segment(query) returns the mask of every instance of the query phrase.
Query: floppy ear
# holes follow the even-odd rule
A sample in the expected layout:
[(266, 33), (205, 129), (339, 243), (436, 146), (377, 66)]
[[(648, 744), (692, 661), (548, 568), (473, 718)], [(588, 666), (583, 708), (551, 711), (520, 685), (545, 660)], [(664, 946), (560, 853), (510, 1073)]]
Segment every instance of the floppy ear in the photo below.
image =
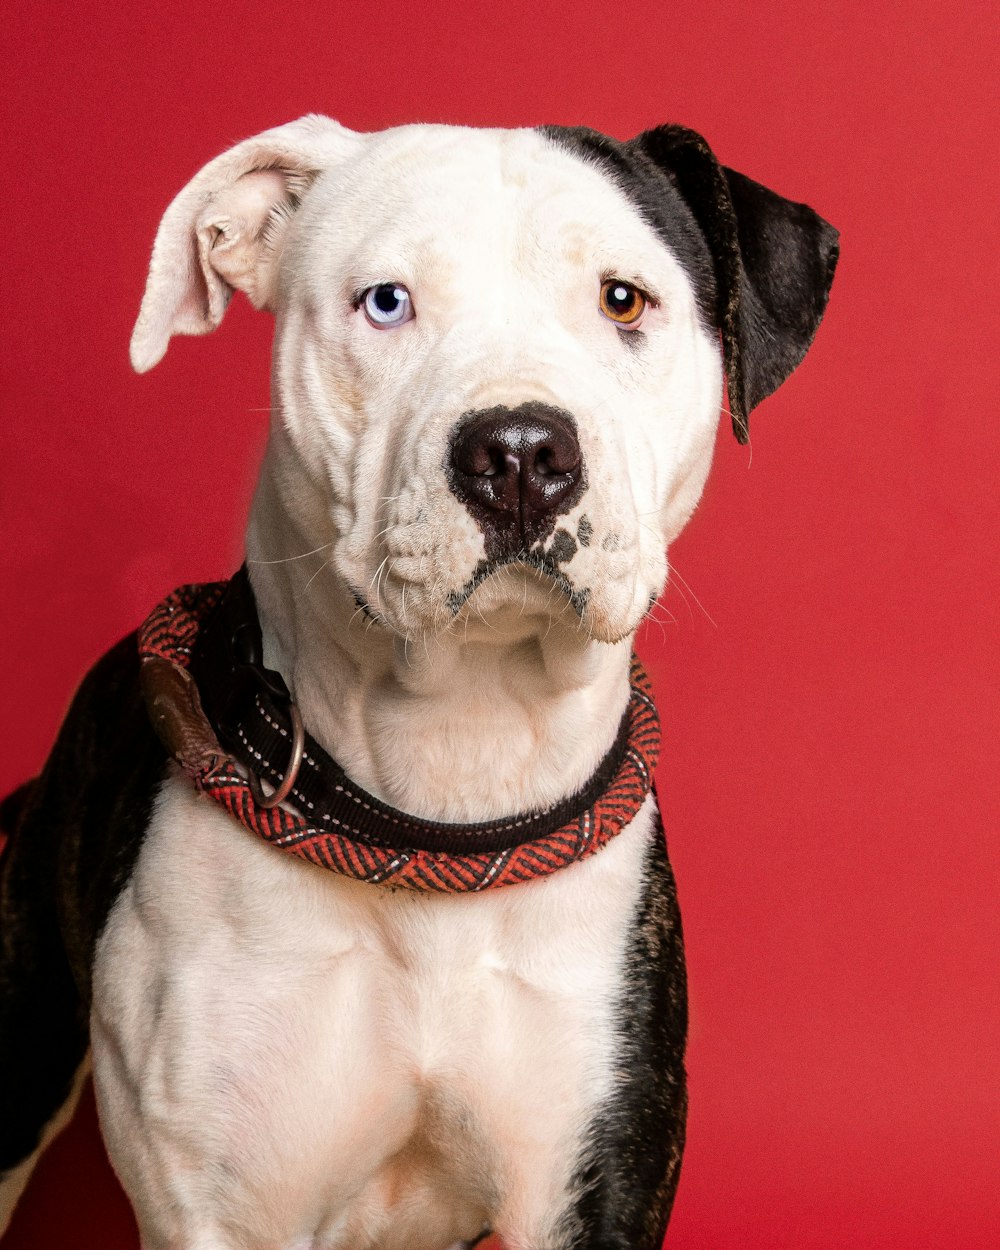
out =
[(694, 131), (670, 124), (641, 134), (629, 144), (669, 174), (704, 233), (712, 255), (717, 289), (717, 318), (722, 334), (728, 396), (734, 432), (739, 442), (747, 443), (749, 412), (788, 377), (805, 356), (824, 312), (839, 252), (837, 231), (806, 205), (789, 201), (739, 173), (720, 165), (706, 141)]
[(326, 117), (311, 115), (244, 141), (206, 165), (179, 194), (165, 211), (155, 240), (145, 292), (131, 341), (130, 354), (133, 367), (140, 373), (152, 368), (163, 356), (172, 334), (204, 334), (218, 327), (234, 289), (244, 291), (257, 308), (271, 308), (275, 292), (277, 263), (287, 225), (318, 174), (348, 157), (360, 145), (360, 136)]

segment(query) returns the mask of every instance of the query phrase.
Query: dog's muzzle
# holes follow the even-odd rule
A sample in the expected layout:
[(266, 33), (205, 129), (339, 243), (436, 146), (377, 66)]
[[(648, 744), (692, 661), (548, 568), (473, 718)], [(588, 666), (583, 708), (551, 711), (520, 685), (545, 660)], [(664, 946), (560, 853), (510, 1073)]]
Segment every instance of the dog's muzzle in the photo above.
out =
[(584, 464), (574, 422), (567, 412), (534, 401), (512, 409), (500, 406), (464, 415), (451, 444), (448, 469), (451, 491), (467, 508), (483, 532), (488, 562), (504, 561), (526, 553), (552, 530), (556, 517), (565, 512), (578, 500), (585, 486)]

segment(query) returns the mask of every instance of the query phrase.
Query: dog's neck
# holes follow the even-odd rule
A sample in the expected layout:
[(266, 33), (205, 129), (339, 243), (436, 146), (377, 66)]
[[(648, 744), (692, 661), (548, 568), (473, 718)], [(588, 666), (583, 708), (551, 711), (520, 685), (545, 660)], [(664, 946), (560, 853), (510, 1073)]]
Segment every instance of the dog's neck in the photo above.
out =
[(283, 460), (279, 476), (269, 456), (265, 461), (248, 528), (247, 555), (262, 626), (265, 664), (283, 673), (310, 732), (358, 784), (394, 806), (428, 819), (473, 822), (546, 807), (579, 790), (590, 778), (615, 738), (628, 699), (629, 639), (612, 646), (590, 640), (574, 624), (523, 614), (520, 600), (480, 618), (475, 612), (444, 634), (406, 641), (363, 613), (329, 560), (335, 535), (319, 490)]

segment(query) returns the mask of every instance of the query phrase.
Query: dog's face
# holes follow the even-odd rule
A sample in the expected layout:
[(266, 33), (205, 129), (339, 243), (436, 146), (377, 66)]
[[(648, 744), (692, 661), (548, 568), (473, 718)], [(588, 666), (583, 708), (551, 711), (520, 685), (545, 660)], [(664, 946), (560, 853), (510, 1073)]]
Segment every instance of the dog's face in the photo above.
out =
[[(357, 596), (397, 631), (413, 635), (446, 627), (475, 592), (480, 613), (514, 601), (519, 611), (576, 611), (591, 634), (608, 641), (633, 631), (665, 579), (665, 544), (690, 512), (707, 472), (720, 400), (719, 349), (701, 320), (690, 278), (621, 191), (595, 170), (534, 132), (485, 132), (410, 128), (392, 133), (317, 180), (288, 234), (279, 279), (277, 358), (290, 434), (301, 454), (326, 475), (337, 541), (332, 561)], [(496, 571), (527, 560), (539, 571), (497, 578)], [(621, 311), (607, 303), (616, 288)]]
[[(718, 223), (721, 170), (702, 143), (697, 181), (717, 176), (707, 191), (655, 150), (647, 135), (625, 146), (587, 132), (470, 130), (415, 125), (366, 137), (313, 117), (249, 141), (211, 164), (185, 190), (164, 217), (132, 351), (137, 368), (155, 364), (172, 332), (201, 332), (217, 325), (233, 288), (276, 313), (275, 388), (283, 456), (310, 485), (310, 537), (329, 546), (330, 563), (365, 614), (407, 637), (439, 633), (464, 616), (570, 617), (590, 636), (609, 643), (629, 636), (664, 585), (667, 547), (695, 507), (709, 467), (725, 366), (737, 421), (797, 363), (819, 320), (832, 266), (833, 232), (809, 211), (773, 196), (756, 214), (774, 234), (774, 203), (810, 215), (808, 273), (800, 294), (774, 293), (777, 269), (807, 242), (797, 234), (764, 262), (754, 287), (730, 185), (728, 230)], [(768, 356), (755, 376), (747, 377), (747, 355)], [(780, 335), (764, 323), (777, 306)], [(689, 164), (696, 135), (680, 145)]]

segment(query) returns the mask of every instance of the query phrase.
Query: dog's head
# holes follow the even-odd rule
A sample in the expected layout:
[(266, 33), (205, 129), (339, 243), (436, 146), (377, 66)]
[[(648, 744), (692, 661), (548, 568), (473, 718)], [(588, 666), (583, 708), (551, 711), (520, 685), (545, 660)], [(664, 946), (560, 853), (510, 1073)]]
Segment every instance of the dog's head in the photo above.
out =
[(363, 136), (322, 117), (307, 117), (244, 142), (205, 167), (169, 206), (161, 225), (132, 346), (132, 363), (142, 372), (160, 361), (172, 333), (204, 333), (218, 326), (234, 288), (277, 316), (273, 385), (285, 508), (310, 517), (302, 532), (328, 548), (331, 566), (366, 613), (402, 635), (440, 632), (469, 611), (543, 618), (567, 614), (599, 641), (628, 637), (664, 585), (667, 546), (692, 513), (708, 472), (725, 375), (735, 434), (745, 442), (749, 411), (783, 381), (805, 355), (823, 313), (837, 255), (836, 232), (814, 213), (719, 165), (704, 140), (682, 127), (661, 127), (625, 143), (583, 130), (482, 131), (419, 125)]

